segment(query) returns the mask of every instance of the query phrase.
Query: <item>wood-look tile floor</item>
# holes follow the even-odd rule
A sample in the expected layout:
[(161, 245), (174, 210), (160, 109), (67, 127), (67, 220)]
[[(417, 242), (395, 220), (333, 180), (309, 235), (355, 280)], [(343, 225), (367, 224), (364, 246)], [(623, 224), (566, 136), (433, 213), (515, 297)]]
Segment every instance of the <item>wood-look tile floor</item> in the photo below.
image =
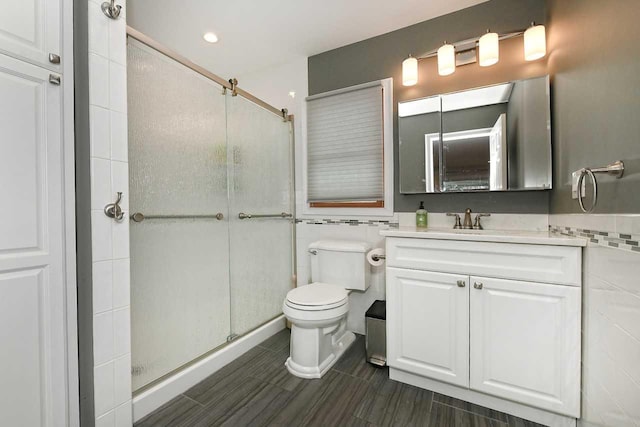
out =
[(540, 425), (499, 412), (388, 379), (388, 369), (374, 367), (366, 362), (364, 336), (358, 336), (356, 341), (325, 376), (318, 380), (304, 380), (289, 374), (284, 365), (289, 353), (289, 331), (285, 329), (262, 343), (214, 374), (135, 424), (136, 427), (159, 426), (395, 426), (462, 427), (535, 427)]

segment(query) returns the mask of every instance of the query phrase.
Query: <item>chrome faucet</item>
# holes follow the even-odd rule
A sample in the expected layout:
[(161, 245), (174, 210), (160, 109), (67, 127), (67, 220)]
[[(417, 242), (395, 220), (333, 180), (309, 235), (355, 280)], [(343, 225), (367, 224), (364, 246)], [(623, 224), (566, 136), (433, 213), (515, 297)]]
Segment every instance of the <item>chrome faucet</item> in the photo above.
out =
[(473, 227), (475, 229), (482, 230), (484, 229), (481, 223), (481, 217), (488, 217), (492, 215), (488, 213), (480, 213), (475, 216), (475, 219)]
[(465, 215), (463, 224), (462, 228), (465, 229), (472, 229), (474, 228), (472, 222), (471, 216), (472, 210), (469, 208), (468, 207), (465, 211)]
[(462, 222), (460, 214), (454, 213), (448, 213), (445, 215), (455, 217), (454, 229), (474, 229), (483, 230), (483, 227), (481, 223), (481, 217), (487, 217), (492, 215), (488, 213), (477, 213), (473, 222), (471, 217), (472, 211), (469, 207), (465, 211), (464, 222)]
[(450, 216), (454, 216), (455, 218), (455, 223), (453, 228), (456, 229), (460, 229), (462, 228), (461, 219), (460, 215), (456, 213), (448, 213), (445, 215)]

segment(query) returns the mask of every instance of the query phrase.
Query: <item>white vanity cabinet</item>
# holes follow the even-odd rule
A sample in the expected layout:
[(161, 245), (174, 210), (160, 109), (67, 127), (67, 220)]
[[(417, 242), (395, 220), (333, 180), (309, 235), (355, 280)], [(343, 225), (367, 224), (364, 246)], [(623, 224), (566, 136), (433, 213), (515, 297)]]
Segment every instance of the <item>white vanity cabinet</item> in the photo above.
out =
[(575, 417), (579, 416), (580, 370), (580, 288), (576, 287), (477, 277), (471, 277), (470, 298), (470, 378), (469, 385), (471, 389)]
[(387, 327), (388, 333), (387, 356), (389, 365), (425, 376), (465, 387), (469, 385), (469, 293), (467, 288), (458, 286), (468, 282), (468, 276), (394, 268), (387, 268)]
[(391, 378), (526, 418), (548, 425), (573, 425), (580, 414), (581, 243), (571, 246), (393, 237), (391, 230), (387, 236), (387, 347)]

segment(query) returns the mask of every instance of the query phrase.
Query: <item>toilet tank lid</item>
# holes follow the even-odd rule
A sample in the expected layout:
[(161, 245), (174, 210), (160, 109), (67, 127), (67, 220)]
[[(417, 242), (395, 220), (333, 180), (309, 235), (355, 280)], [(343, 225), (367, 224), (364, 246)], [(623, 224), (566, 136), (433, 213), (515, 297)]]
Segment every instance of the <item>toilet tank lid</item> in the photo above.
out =
[(331, 251), (352, 252), (358, 252), (363, 253), (367, 252), (371, 249), (371, 245), (366, 242), (357, 241), (341, 240), (322, 240), (311, 243), (308, 248), (310, 249), (327, 250)]

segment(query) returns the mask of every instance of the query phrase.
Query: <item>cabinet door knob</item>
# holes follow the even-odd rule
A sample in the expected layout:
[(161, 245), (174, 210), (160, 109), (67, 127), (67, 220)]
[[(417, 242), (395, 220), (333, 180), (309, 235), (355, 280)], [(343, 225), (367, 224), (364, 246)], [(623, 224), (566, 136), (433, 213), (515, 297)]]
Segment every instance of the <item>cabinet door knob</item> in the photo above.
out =
[(483, 288), (483, 284), (482, 283), (474, 282), (474, 288), (477, 289), (481, 290)]
[(466, 282), (462, 280), (458, 280), (457, 282), (457, 286), (462, 288), (466, 286)]

